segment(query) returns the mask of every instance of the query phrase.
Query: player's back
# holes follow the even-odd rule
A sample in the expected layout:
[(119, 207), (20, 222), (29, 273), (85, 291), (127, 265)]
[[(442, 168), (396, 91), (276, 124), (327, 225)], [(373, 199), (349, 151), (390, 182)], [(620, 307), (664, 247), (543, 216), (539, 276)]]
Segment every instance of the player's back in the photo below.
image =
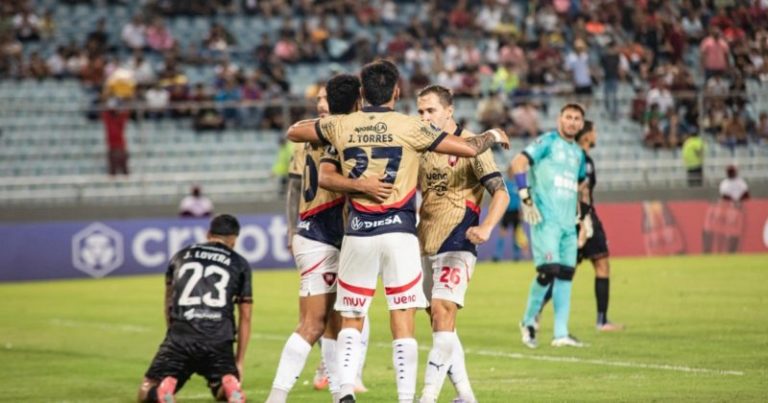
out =
[(419, 158), (421, 153), (428, 150), (442, 140), (443, 132), (436, 128), (424, 125), (418, 118), (405, 115), (383, 107), (366, 107), (361, 111), (346, 115), (324, 118), (318, 124), (319, 134), (337, 150), (343, 175), (353, 178), (383, 177), (383, 181), (392, 183), (394, 188), (388, 199), (382, 202), (378, 202), (363, 194), (350, 194), (350, 219), (347, 228), (347, 235), (367, 235), (390, 232), (404, 232), (415, 233), (415, 198), (417, 187)]
[[(423, 253), (427, 255), (432, 255), (446, 251), (455, 251), (460, 250), (476, 253), (476, 247), (466, 239), (465, 233), (468, 228), (477, 224), (479, 220), (480, 208), (485, 190), (483, 184), (485, 179), (501, 176), (494, 162), (491, 151), (487, 151), (476, 158), (460, 158), (455, 156), (429, 152), (423, 154), (419, 166), (419, 180), (423, 196), (418, 233)], [(460, 137), (469, 138), (471, 134), (460, 127), (452, 134)]]
[(236, 331), (233, 308), (235, 303), (252, 301), (251, 270), (246, 260), (232, 249), (216, 241), (192, 245), (178, 252), (170, 262), (166, 276), (172, 287), (170, 305), (170, 331), (175, 334), (197, 338), (203, 338), (221, 341), (233, 339)]
[(535, 201), (545, 220), (554, 220), (565, 226), (572, 227), (575, 219), (578, 188), (578, 184), (585, 174), (583, 150), (574, 142), (563, 139), (557, 131), (551, 131), (540, 136), (523, 151), (532, 159), (531, 176), (531, 184)]
[(321, 159), (328, 158), (323, 146), (306, 143), (296, 149), (290, 173), (301, 175), (302, 189), (299, 204), (299, 220), (297, 233), (306, 238), (340, 247), (344, 229), (342, 220), (345, 198), (344, 194), (329, 191), (319, 186), (319, 168)]

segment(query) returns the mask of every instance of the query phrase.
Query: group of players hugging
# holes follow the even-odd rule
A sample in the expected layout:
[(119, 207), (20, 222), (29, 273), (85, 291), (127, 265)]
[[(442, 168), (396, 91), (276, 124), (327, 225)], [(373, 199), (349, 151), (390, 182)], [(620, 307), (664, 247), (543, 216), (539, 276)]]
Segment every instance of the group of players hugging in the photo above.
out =
[[(288, 190), (288, 243), (299, 271), (299, 324), (284, 345), (267, 403), (284, 403), (304, 367), (313, 344), (319, 342), (328, 387), (334, 402), (354, 402), (363, 388), (360, 375), (366, 352), (368, 327), (367, 314), (380, 276), (390, 313), (392, 356), (398, 401), (412, 403), (416, 398), (418, 347), (414, 334), (415, 311), (426, 308), (433, 330), (420, 402), (435, 402), (447, 376), (456, 388), (456, 401), (475, 402), (455, 324), (476, 264), (477, 245), (484, 243), (507, 210), (509, 196), (502, 173), (497, 169), (490, 147), (510, 148), (506, 133), (495, 128), (477, 136), (455, 123), (452, 92), (434, 84), (417, 93), (418, 118), (393, 111), (400, 95), (398, 67), (384, 59), (364, 66), (359, 75), (339, 74), (330, 79), (318, 94), (318, 119), (300, 121), (288, 128), (287, 139), (297, 143)], [(608, 267), (606, 239), (592, 203), (592, 189), (595, 184), (594, 167), (586, 153), (596, 142), (596, 132), (578, 104), (568, 104), (559, 112), (558, 129), (541, 135), (513, 160), (509, 169), (522, 203), (521, 216), (529, 226), (537, 275), (531, 285), (526, 309), (520, 328), (524, 345), (536, 348), (539, 312), (550, 297), (555, 310), (553, 346), (583, 346), (567, 331), (572, 281), (578, 259), (589, 258), (595, 267), (599, 330), (616, 330), (620, 327), (607, 321)], [(166, 276), (166, 316), (168, 331), (139, 389), (140, 402), (175, 402), (175, 395), (194, 372), (204, 376), (218, 401), (243, 402), (243, 365), (249, 337), (252, 300), (251, 272), (246, 261), (233, 250), (240, 224), (230, 215), (218, 215), (211, 222), (207, 242), (186, 247), (172, 258)], [(491, 195), (487, 213), (481, 217), (480, 208), (485, 191)], [(239, 305), (236, 325), (233, 305)]]

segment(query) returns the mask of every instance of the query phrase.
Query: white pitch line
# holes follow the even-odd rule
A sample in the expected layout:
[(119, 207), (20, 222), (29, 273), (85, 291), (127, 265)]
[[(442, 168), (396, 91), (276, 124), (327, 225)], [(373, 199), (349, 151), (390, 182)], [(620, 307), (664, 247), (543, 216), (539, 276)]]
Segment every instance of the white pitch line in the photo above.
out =
[[(491, 350), (476, 350), (469, 348), (465, 348), (465, 354), (515, 359), (553, 362), (562, 363), (584, 364), (643, 369), (693, 373), (713, 374), (727, 376), (742, 376), (746, 373), (742, 371), (699, 368), (678, 365), (645, 363), (624, 361), (617, 361), (561, 356), (552, 356), (533, 354), (514, 353)], [(266, 340), (277, 341), (284, 341), (287, 337), (281, 337), (273, 334), (253, 333), (252, 337)], [(368, 345), (380, 348), (391, 348), (391, 343), (375, 342)], [(429, 347), (420, 344), (419, 350), (425, 351), (429, 350)]]

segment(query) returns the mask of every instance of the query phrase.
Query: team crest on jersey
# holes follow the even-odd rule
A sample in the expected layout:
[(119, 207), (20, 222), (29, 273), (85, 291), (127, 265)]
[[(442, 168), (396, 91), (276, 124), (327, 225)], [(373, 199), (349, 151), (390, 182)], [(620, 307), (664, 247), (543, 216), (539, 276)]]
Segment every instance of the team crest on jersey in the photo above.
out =
[(547, 252), (545, 255), (545, 261), (548, 262), (552, 262), (553, 260), (553, 256), (551, 252)]
[(449, 156), (448, 157), (448, 163), (450, 167), (455, 167), (459, 160), (459, 157), (451, 155)]
[(333, 285), (335, 283), (337, 275), (334, 273), (324, 273), (323, 275), (323, 279), (325, 282), (329, 287)]

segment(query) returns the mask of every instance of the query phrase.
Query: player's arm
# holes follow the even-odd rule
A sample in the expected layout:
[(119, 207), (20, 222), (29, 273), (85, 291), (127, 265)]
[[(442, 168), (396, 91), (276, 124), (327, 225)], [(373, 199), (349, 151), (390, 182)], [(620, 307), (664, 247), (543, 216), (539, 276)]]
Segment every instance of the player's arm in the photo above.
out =
[(384, 173), (381, 177), (359, 178), (355, 179), (346, 177), (341, 174), (337, 161), (331, 161), (323, 159), (320, 164), (318, 183), (320, 187), (330, 191), (348, 193), (363, 193), (380, 203), (388, 199), (394, 189), (393, 184), (382, 181), (387, 176)]
[(521, 203), (522, 216), (524, 221), (532, 225), (536, 225), (542, 220), (541, 216), (532, 199), (529, 186), (527, 179), (527, 175), (532, 161), (531, 157), (525, 150), (514, 158), (510, 166), (511, 174), (514, 179), (518, 189), (518, 193)]
[(324, 142), (322, 137), (318, 133), (317, 126), (320, 119), (308, 119), (297, 122), (290, 126), (285, 136), (291, 141), (301, 143), (307, 142), (315, 144), (321, 144)]
[(165, 277), (165, 289), (163, 305), (164, 307), (164, 317), (167, 329), (170, 326), (170, 315), (173, 303), (172, 299), (173, 295), (173, 280), (175, 272), (175, 264), (176, 258), (175, 255), (169, 264)]
[(292, 247), (292, 238), (296, 231), (296, 225), (298, 221), (299, 211), (299, 205), (301, 194), (301, 189), (302, 181), (300, 176), (293, 175), (289, 175), (286, 198), (286, 216), (288, 224), (287, 236), (288, 234), (287, 244), (289, 251)]
[(241, 301), (238, 305), (238, 329), (237, 340), (236, 365), (240, 374), (240, 381), (243, 382), (243, 366), (246, 352), (250, 338), (251, 332), (252, 308), (253, 303), (249, 300), (247, 301)]
[(460, 157), (475, 157), (483, 153), (495, 144), (499, 144), (505, 149), (509, 149), (509, 141), (507, 135), (500, 129), (493, 129), (487, 131), (480, 135), (464, 138), (453, 136), (445, 136), (431, 151), (439, 153), (452, 155)]
[(475, 244), (485, 243), (488, 240), (493, 229), (503, 217), (509, 203), (509, 196), (503, 179), (500, 173), (496, 172), (481, 180), (485, 188), (492, 196), (487, 214), (479, 226), (469, 228), (466, 235), (468, 240)]

